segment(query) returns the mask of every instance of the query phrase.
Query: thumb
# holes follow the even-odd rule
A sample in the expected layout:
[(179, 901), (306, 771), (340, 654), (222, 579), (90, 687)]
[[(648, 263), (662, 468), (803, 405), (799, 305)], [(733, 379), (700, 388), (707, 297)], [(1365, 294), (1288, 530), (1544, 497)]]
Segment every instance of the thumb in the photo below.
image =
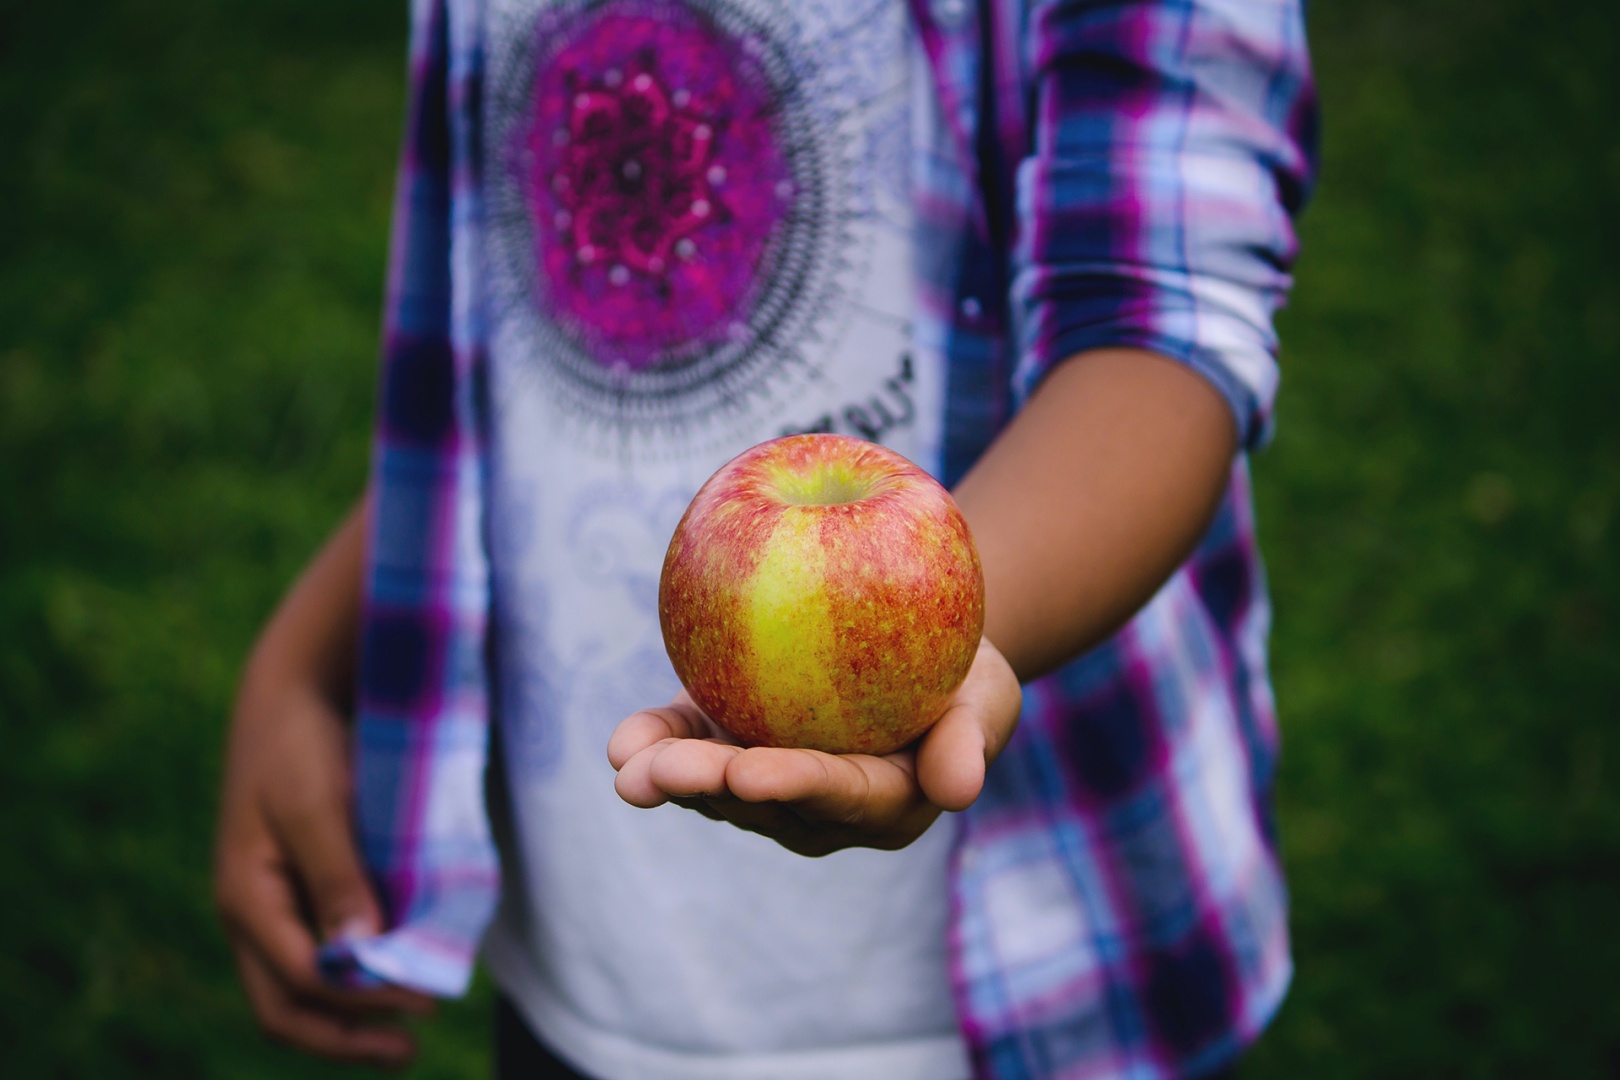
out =
[(372, 936), (384, 930), (380, 904), (362, 865), (346, 805), (340, 800), (328, 800), (309, 806), (284, 818), (280, 829), (283, 848), (309, 903), (313, 919), (323, 942), (342, 937)]
[(917, 780), (930, 802), (947, 811), (962, 811), (975, 802), (982, 790), (988, 767), (1009, 741), (1018, 721), (1023, 698), (1020, 684), (1007, 661), (988, 639), (983, 638), (971, 669), (942, 717), (925, 736), (917, 751)]

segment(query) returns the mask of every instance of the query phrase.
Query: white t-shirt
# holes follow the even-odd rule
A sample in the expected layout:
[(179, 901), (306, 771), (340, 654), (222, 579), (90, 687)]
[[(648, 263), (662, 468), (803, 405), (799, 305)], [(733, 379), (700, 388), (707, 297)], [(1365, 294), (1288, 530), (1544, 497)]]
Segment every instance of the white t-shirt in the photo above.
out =
[(497, 700), (507, 788), (502, 794), (506, 895), (485, 947), (486, 963), (534, 1029), (566, 1058), (604, 1080), (961, 1080), (970, 1070), (953, 1008), (946, 964), (948, 817), (903, 852), (847, 851), (814, 861), (674, 806), (640, 811), (618, 800), (604, 749), (612, 728), (634, 709), (667, 701), (678, 687), (661, 642), (656, 611), (658, 570), (676, 521), (701, 482), (737, 451), (790, 430), (839, 430), (877, 440), (938, 472), (944, 363), (915, 347), (910, 123), (928, 84), (902, 0), (488, 0), (482, 191), (488, 223), (491, 461), (490, 547), (495, 578)]

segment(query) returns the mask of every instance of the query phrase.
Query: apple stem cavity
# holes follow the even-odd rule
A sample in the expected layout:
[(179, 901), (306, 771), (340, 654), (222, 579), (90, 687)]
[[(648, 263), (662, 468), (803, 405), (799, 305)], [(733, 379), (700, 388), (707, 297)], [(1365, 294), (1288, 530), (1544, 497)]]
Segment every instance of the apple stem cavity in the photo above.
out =
[(875, 494), (884, 486), (881, 478), (858, 474), (846, 462), (811, 462), (807, 468), (783, 468), (776, 470), (772, 480), (772, 493), (781, 504), (796, 506), (833, 506), (861, 502)]

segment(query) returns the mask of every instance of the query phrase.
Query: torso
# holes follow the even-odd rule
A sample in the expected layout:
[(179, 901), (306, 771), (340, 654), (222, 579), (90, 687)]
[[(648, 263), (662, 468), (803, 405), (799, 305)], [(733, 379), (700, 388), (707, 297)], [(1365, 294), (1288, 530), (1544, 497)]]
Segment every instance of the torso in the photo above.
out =
[(601, 1076), (698, 1077), (967, 1076), (945, 965), (947, 821), (902, 853), (850, 852), (811, 861), (673, 807), (640, 812), (617, 801), (603, 750), (611, 728), (633, 709), (666, 701), (677, 687), (659, 636), (655, 607), (658, 570), (676, 520), (703, 479), (738, 450), (788, 431), (837, 429), (879, 441), (938, 471), (944, 363), (912, 345), (916, 297), (909, 174), (912, 105), (921, 69), (901, 0), (731, 0), (490, 1), (487, 12), (483, 184), (492, 424), (490, 543), (495, 578), (497, 695), (509, 788), (508, 896), (485, 953), (498, 978), (542, 1036)]

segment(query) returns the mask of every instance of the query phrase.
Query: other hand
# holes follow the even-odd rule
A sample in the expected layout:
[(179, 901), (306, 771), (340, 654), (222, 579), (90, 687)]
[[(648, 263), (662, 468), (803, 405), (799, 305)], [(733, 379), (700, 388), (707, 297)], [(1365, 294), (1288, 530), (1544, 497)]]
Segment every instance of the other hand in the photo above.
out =
[(645, 809), (671, 802), (768, 837), (796, 853), (815, 857), (853, 846), (897, 850), (918, 838), (943, 811), (960, 811), (973, 803), (982, 789), (986, 769), (1005, 746), (1015, 728), (1021, 704), (1021, 689), (1011, 667), (989, 640), (982, 640), (972, 668), (937, 723), (916, 744), (887, 755), (835, 755), (813, 750), (740, 746), (701, 711), (683, 690), (669, 706), (639, 711), (620, 723), (608, 743), (608, 758), (618, 773), (614, 788), (626, 802)]
[(351, 831), (347, 731), (341, 715), (317, 692), (267, 684), (248, 677), (229, 736), (214, 877), (217, 904), (241, 978), (259, 1025), (269, 1036), (300, 1049), (335, 1060), (398, 1068), (408, 1063), (417, 1052), (412, 1036), (396, 1021), (432, 1012), (432, 998), (400, 988), (346, 990), (325, 983), (315, 967), (318, 940), (380, 932), (380, 909), (360, 864)]

